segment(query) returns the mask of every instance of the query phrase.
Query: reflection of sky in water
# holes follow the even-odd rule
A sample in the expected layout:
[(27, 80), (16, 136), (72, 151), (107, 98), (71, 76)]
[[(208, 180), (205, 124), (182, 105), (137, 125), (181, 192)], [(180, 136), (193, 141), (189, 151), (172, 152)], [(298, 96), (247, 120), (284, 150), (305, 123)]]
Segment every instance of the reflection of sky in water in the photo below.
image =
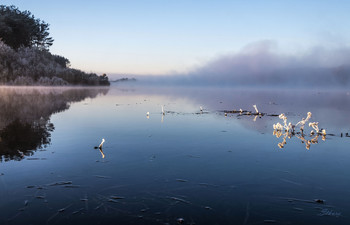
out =
[[(107, 95), (89, 98), (77, 103), (72, 103), (67, 111), (52, 115), (51, 120), (55, 127), (50, 146), (44, 151), (36, 151), (33, 156), (39, 160), (10, 161), (0, 164), (0, 195), (1, 199), (0, 208), (5, 213), (0, 215), (0, 222), (12, 218), (15, 225), (24, 221), (41, 222), (51, 224), (85, 222), (85, 223), (117, 221), (126, 224), (140, 224), (140, 217), (143, 224), (177, 224), (176, 219), (182, 217), (186, 223), (207, 224), (256, 224), (272, 221), (295, 224), (348, 224), (349, 204), (344, 197), (348, 195), (349, 185), (349, 156), (347, 148), (350, 138), (340, 137), (340, 132), (349, 132), (346, 124), (337, 129), (338, 119), (327, 119), (322, 112), (331, 113), (331, 109), (323, 107), (328, 104), (333, 107), (334, 101), (329, 100), (327, 104), (316, 97), (315, 104), (311, 106), (306, 105), (316, 95), (284, 96), (277, 94), (231, 93), (226, 89), (205, 92), (199, 89), (145, 89), (134, 87), (133, 91), (123, 90), (112, 86)], [(289, 138), (283, 150), (276, 145), (283, 140), (272, 135), (272, 123), (281, 122), (277, 117), (262, 117), (253, 122), (254, 116), (239, 116), (230, 113), (226, 118), (220, 110), (231, 110), (230, 105), (253, 111), (254, 103), (261, 112), (276, 113), (286, 112), (290, 120), (297, 121), (311, 110), (317, 120), (337, 136), (327, 136), (326, 142), (319, 139), (308, 151), (297, 137)], [(80, 187), (72, 188), (47, 185), (59, 181), (69, 181)], [(340, 119), (345, 118), (344, 112), (348, 106), (340, 105), (336, 107)], [(105, 159), (95, 147), (100, 143), (102, 138), (106, 139), (103, 148)], [(111, 195), (123, 196), (118, 203), (108, 200)], [(327, 212), (341, 213), (342, 217), (320, 215)], [(29, 185), (42, 185), (45, 189), (25, 188)], [(317, 204), (313, 199), (325, 199), (325, 204)], [(30, 201), (22, 213), (18, 209), (24, 207), (24, 200)], [(162, 123), (161, 104), (166, 112)], [(64, 213), (55, 214), (58, 210), (68, 206)], [(42, 219), (33, 219), (40, 211)], [(199, 106), (203, 106), (205, 113), (200, 114)], [(146, 119), (146, 112), (150, 112), (150, 118)], [(290, 99), (284, 104), (281, 99)], [(299, 102), (307, 96), (305, 102)], [(42, 200), (34, 196), (43, 196)], [(87, 198), (88, 202), (80, 200)]]

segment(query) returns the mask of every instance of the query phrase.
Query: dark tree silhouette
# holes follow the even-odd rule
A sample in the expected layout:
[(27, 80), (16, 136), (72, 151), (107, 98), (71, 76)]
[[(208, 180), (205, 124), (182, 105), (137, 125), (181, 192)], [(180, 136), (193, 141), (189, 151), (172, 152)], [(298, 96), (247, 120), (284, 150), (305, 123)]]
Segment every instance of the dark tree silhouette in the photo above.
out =
[(29, 11), (20, 11), (16, 6), (10, 6), (0, 5), (0, 39), (5, 43), (16, 50), (20, 47), (37, 47), (42, 50), (47, 50), (53, 43), (53, 38), (49, 37), (49, 24), (45, 23), (45, 22), (35, 18)]

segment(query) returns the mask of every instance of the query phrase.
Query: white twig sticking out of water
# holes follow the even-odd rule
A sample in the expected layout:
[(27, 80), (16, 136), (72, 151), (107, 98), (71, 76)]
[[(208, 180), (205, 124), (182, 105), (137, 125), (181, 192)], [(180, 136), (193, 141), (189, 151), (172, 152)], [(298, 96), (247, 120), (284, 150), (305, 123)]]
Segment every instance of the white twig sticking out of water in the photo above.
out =
[(105, 139), (103, 137), (102, 140), (99, 146), (100, 150), (101, 148), (102, 150), (103, 144), (105, 141)]
[(259, 112), (256, 105), (253, 105), (254, 108), (256, 112), (256, 114), (259, 114)]
[(307, 113), (307, 117), (305, 120), (304, 118), (295, 125), (296, 126), (300, 125), (300, 130), (303, 131), (304, 129), (304, 127), (307, 121), (311, 118), (312, 114), (313, 113), (309, 112)]
[(283, 126), (286, 130), (288, 128), (287, 121), (287, 116), (286, 118), (285, 114), (281, 113), (283, 114), (278, 115), (280, 116), (278, 117), (284, 121), (284, 126)]
[(283, 113), (279, 115), (279, 118), (283, 120), (284, 121), (284, 125), (283, 125), (279, 123), (273, 124), (273, 129), (277, 131), (280, 131), (285, 130), (287, 132), (291, 131), (290, 132), (294, 133), (295, 129), (295, 124), (294, 126), (291, 122), (287, 123), (287, 117)]
[(310, 122), (309, 125), (309, 127), (311, 127), (317, 132), (315, 133), (319, 133), (318, 122)]

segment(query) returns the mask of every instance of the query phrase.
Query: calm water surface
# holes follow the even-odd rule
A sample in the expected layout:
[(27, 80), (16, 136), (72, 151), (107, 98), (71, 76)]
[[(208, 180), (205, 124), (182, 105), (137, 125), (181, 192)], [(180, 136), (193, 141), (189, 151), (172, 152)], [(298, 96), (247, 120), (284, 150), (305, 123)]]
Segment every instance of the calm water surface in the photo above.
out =
[[(345, 134), (350, 132), (350, 94), (347, 90), (318, 91), (232, 89), (234, 88), (147, 87), (114, 85), (109, 88), (0, 88), (0, 224), (267, 224), (350, 224), (350, 170), (349, 137)], [(274, 134), (272, 124), (283, 121), (274, 115), (284, 113), (293, 124), (304, 118), (309, 111), (313, 113), (310, 122), (319, 121), (319, 127), (327, 130), (327, 136), (310, 136), (311, 127), (305, 126), (305, 134), (288, 135), (283, 132)], [(258, 116), (223, 112), (241, 109), (254, 112), (254, 103), (264, 115)], [(105, 141), (101, 150), (93, 148), (100, 144), (103, 137)], [(160, 111), (163, 104), (165, 115)]]

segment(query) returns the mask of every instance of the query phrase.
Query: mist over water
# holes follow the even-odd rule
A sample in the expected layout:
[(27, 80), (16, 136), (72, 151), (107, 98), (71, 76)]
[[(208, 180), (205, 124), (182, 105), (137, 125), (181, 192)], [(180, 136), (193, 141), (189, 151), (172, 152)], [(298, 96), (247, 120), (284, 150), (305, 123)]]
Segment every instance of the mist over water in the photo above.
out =
[(246, 46), (238, 52), (225, 54), (216, 57), (194, 68), (190, 69), (185, 73), (178, 73), (161, 76), (138, 76), (137, 78), (140, 82), (148, 84), (203, 85), (229, 86), (272, 87), (288, 87), (292, 88), (307, 87), (348, 87), (350, 83), (350, 48), (345, 45), (331, 48), (327, 48), (319, 46), (295, 53), (284, 53), (278, 50), (277, 43), (270, 41), (261, 41)]

